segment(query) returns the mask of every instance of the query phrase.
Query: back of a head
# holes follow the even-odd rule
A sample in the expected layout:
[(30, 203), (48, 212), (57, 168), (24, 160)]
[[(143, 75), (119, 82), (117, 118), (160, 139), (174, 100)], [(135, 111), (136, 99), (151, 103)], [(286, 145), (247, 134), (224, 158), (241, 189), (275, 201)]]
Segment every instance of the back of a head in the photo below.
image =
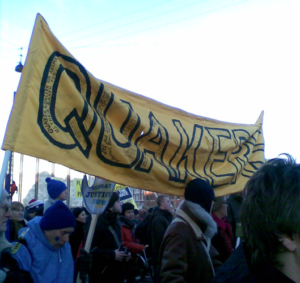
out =
[(247, 183), (244, 191), (245, 195), (240, 214), (243, 231), (244, 236), (251, 255), (251, 261), (254, 265), (262, 262), (266, 262), (276, 266), (280, 264), (276, 259), (276, 255), (280, 252), (286, 251), (279, 240), (279, 235), (287, 235), (293, 237), (293, 235), (300, 235), (300, 165), (299, 167), (290, 155), (287, 159), (276, 158), (271, 160), (265, 164), (256, 172), (253, 175)]
[(210, 213), (211, 205), (215, 197), (213, 189), (207, 181), (198, 178), (193, 180), (188, 183), (185, 189), (185, 193), (184, 194), (185, 200), (198, 204), (203, 208), (209, 213)]

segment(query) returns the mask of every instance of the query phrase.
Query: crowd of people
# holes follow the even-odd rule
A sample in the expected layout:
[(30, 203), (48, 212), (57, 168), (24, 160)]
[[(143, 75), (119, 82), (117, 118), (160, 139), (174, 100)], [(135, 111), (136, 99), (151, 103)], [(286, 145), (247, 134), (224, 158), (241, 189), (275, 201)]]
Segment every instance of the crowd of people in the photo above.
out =
[(300, 282), (300, 166), (288, 155), (287, 158), (277, 158), (269, 161), (256, 171), (245, 186), (243, 194), (239, 193), (228, 196), (216, 197), (213, 189), (207, 181), (200, 179), (191, 180), (185, 187), (184, 198), (175, 211), (171, 208), (169, 196), (163, 195), (158, 196), (156, 207), (139, 211), (130, 203), (121, 203), (118, 192), (113, 192), (104, 212), (98, 217), (89, 254), (83, 250), (91, 222), (91, 216), (85, 207), (68, 208), (63, 201), (68, 197), (65, 183), (50, 178), (46, 178), (49, 200), (44, 205), (43, 201), (32, 199), (26, 207), (20, 202), (11, 202), (9, 194), (3, 189), (0, 204), (0, 282), (59, 282), (67, 283), (75, 282), (79, 277), (82, 281), (95, 282), (133, 283), (143, 279), (149, 282), (213, 282), (217, 283), (254, 282)]

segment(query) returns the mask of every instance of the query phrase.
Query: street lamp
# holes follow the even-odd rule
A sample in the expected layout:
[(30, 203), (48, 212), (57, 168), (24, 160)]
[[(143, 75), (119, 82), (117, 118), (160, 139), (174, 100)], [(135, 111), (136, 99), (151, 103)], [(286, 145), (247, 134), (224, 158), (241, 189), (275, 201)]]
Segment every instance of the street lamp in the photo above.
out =
[(20, 56), (20, 60), (19, 64), (15, 67), (15, 71), (21, 73), (22, 73), (23, 66), (22, 61), (22, 56), (23, 58), (22, 53), (22, 48), (23, 50), (22, 46), (20, 49), (21, 51)]

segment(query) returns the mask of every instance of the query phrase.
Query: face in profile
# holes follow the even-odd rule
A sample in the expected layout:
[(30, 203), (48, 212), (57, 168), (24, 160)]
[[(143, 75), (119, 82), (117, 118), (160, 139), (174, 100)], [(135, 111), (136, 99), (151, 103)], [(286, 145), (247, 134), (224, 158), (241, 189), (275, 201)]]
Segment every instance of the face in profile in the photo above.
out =
[(122, 212), (122, 205), (120, 201), (121, 200), (117, 200), (114, 204), (112, 208), (110, 208), (111, 212), (117, 214), (121, 214)]
[(85, 211), (82, 211), (78, 216), (76, 219), (77, 221), (82, 223), (86, 223), (86, 221), (87, 215)]
[(164, 198), (161, 204), (161, 208), (165, 210), (170, 210), (171, 205), (169, 197), (164, 197)]
[(66, 190), (64, 190), (59, 196), (57, 199), (57, 200), (61, 200), (64, 201), (68, 199), (68, 191)]

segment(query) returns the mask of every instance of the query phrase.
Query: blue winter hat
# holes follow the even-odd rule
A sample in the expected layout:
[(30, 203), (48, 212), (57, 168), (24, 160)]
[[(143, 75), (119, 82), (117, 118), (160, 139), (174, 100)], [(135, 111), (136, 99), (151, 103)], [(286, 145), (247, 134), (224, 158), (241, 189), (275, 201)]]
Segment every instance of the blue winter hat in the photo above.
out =
[(214, 199), (215, 195), (213, 190), (209, 183), (206, 181), (198, 178), (193, 180), (188, 183), (185, 189), (185, 193), (184, 195), (185, 199), (194, 203), (198, 204), (202, 207), (209, 213), (210, 213), (211, 205)]
[(66, 186), (63, 182), (56, 180), (52, 179), (48, 177), (45, 181), (47, 182), (47, 190), (50, 197), (50, 198), (55, 199), (64, 191), (68, 188)]
[(76, 226), (76, 220), (73, 214), (70, 210), (62, 201), (58, 200), (58, 201), (54, 202), (54, 204), (47, 209), (42, 218), (40, 222), (40, 226), (42, 230), (53, 230), (67, 228)]

